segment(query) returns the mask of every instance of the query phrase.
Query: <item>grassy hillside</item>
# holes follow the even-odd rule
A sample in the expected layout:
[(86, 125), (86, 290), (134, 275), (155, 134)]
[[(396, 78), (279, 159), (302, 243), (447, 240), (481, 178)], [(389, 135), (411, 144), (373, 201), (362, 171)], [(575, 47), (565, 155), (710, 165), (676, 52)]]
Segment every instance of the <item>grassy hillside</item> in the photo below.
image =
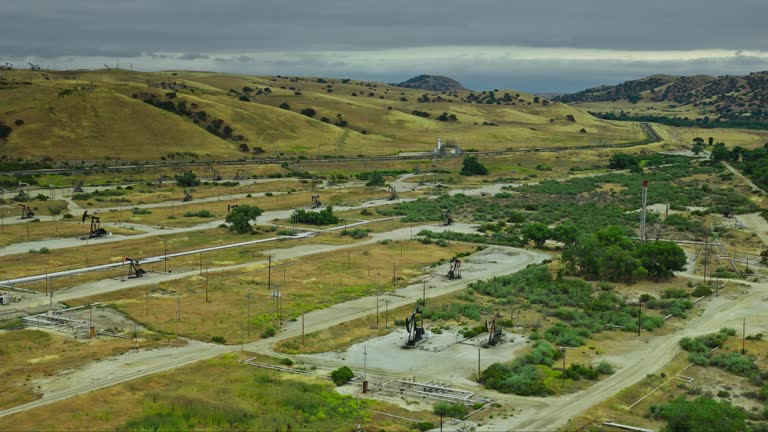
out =
[(716, 120), (736, 122), (768, 122), (768, 113), (765, 109), (768, 99), (768, 72), (756, 72), (743, 76), (681, 76), (655, 75), (614, 85), (608, 85), (591, 88), (576, 93), (559, 96), (554, 99), (565, 103), (578, 104), (581, 108), (594, 112), (611, 112), (622, 111), (636, 115), (688, 118), (692, 120), (698, 119), (705, 123)]
[[(330, 78), (231, 75), (218, 73), (174, 71), (150, 73), (119, 70), (88, 71), (5, 71), (0, 74), (0, 122), (11, 128), (5, 139), (0, 138), (0, 156), (30, 159), (47, 157), (55, 161), (144, 160), (167, 158), (231, 159), (245, 157), (392, 154), (402, 151), (424, 151), (432, 148), (438, 136), (456, 141), (465, 149), (487, 150), (539, 146), (600, 145), (608, 142), (637, 141), (644, 137), (635, 123), (606, 121), (592, 117), (584, 111), (515, 91), (475, 92), (465, 90), (450, 92), (428, 92), (382, 84)], [(301, 113), (308, 109), (315, 111), (312, 117)]]

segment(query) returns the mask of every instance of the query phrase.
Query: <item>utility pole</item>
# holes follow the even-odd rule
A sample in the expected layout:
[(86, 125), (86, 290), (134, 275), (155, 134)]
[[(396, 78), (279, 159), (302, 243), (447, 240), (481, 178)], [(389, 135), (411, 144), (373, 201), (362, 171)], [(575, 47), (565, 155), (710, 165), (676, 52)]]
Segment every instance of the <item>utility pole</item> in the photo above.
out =
[(377, 288), (376, 295), (376, 327), (378, 330), (379, 326), (379, 297), (380, 293), (378, 289)]
[(481, 372), (481, 349), (482, 348), (478, 347), (478, 358), (477, 377), (477, 382), (480, 382)]
[(704, 260), (704, 284), (709, 285), (707, 281), (708, 259), (708, 242), (709, 232), (707, 228), (705, 228), (705, 239)]
[(208, 291), (208, 268), (206, 268), (205, 277), (205, 302), (207, 303), (209, 302)]
[(743, 355), (746, 354), (745, 343), (745, 339), (746, 335), (745, 334), (746, 318), (743, 318), (742, 335), (742, 353)]
[(202, 275), (202, 252), (200, 252), (199, 255), (199, 275)]
[(302, 314), (301, 319), (302, 317), (301, 326), (301, 342), (302, 346), (304, 345), (304, 341), (305, 331), (304, 332), (305, 326), (305, 312), (302, 312)]
[(388, 306), (391, 300), (387, 299), (385, 301), (385, 329), (388, 329)]
[(564, 390), (566, 375), (566, 351), (565, 347), (562, 347), (563, 360), (562, 367), (562, 372), (563, 370), (562, 376), (562, 380), (561, 391), (565, 391)]
[(165, 273), (168, 273), (168, 269), (167, 246), (167, 239), (164, 239), (164, 267)]

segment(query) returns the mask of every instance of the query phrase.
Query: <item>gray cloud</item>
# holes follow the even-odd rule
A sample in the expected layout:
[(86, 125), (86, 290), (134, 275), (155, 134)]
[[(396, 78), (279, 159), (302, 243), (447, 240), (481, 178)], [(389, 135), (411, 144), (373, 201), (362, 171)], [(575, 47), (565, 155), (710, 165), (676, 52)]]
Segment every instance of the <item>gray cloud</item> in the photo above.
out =
[[(748, 52), (765, 49), (768, 32), (763, 21), (768, 14), (768, 2), (761, 0), (646, 0), (642, 2), (607, 0), (474, 0), (389, 0), (385, 2), (370, 0), (259, 0), (222, 0), (214, 2), (199, 0), (66, 0), (29, 0), (5, 3), (0, 18), (0, 59), (43, 59), (55, 64), (63, 57), (75, 59), (66, 62), (97, 66), (118, 56), (144, 69), (199, 67), (232, 72), (330, 74), (355, 77), (376, 76), (391, 80), (425, 72), (456, 75), (479, 89), (514, 84), (517, 78), (536, 84), (537, 90), (548, 90), (613, 77), (618, 81), (648, 73), (740, 73), (765, 68), (765, 60)], [(746, 52), (732, 55), (727, 62), (703, 56), (653, 64), (651, 59), (635, 64), (619, 56), (611, 63), (585, 59), (544, 60), (526, 59), (500, 51), (498, 62), (477, 61), (471, 47), (508, 47), (594, 49), (619, 51), (726, 50)], [(398, 60), (382, 60), (377, 52), (444, 47), (459, 47), (451, 62), (403, 56)], [(488, 68), (504, 64), (504, 73)], [(532, 71), (532, 67), (546, 67), (550, 70)]]

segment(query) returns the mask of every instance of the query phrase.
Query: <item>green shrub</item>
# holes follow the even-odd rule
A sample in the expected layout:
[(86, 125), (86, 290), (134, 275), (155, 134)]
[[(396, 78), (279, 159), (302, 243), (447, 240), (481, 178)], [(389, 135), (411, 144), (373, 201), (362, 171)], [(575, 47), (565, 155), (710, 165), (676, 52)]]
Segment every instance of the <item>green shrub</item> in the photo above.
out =
[(343, 366), (333, 371), (332, 371), (330, 375), (333, 382), (338, 386), (343, 385), (350, 381), (354, 378), (354, 374), (350, 368), (346, 366)]
[(434, 404), (433, 407), (433, 411), (436, 415), (440, 415), (445, 416), (461, 419), (467, 415), (467, 409), (465, 405), (442, 401)]
[(195, 212), (189, 211), (184, 213), (183, 217), (192, 217), (209, 218), (213, 218), (214, 216), (210, 211), (206, 210), (202, 210)]
[(224, 337), (220, 336), (213, 336), (211, 339), (212, 342), (217, 343), (224, 344), (226, 343), (226, 339)]

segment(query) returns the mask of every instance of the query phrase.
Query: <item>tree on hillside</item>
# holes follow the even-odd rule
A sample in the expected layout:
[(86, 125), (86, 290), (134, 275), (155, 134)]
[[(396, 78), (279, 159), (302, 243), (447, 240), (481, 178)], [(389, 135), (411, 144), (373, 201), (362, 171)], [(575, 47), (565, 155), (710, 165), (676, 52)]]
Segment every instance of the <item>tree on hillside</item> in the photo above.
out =
[(301, 110), (301, 114), (306, 116), (312, 118), (316, 115), (316, 111), (312, 108), (306, 108)]
[(279, 108), (287, 110), (290, 110), (290, 105), (287, 103), (284, 102), (279, 105)]
[(263, 213), (263, 210), (259, 207), (247, 205), (240, 205), (230, 211), (226, 218), (226, 222), (230, 224), (230, 229), (242, 234), (252, 232), (253, 229), (250, 223), (253, 220)]
[(482, 164), (479, 161), (475, 156), (464, 157), (462, 168), (459, 174), (465, 176), (478, 175), (488, 175), (488, 169)]
[(703, 145), (704, 141), (705, 140), (701, 137), (696, 137), (691, 141), (696, 144)]
[(0, 122), (0, 140), (4, 140), (9, 136), (12, 131), (12, 128)]
[(191, 187), (195, 186), (200, 185), (200, 181), (194, 173), (190, 171), (175, 176), (177, 185), (181, 187)]

